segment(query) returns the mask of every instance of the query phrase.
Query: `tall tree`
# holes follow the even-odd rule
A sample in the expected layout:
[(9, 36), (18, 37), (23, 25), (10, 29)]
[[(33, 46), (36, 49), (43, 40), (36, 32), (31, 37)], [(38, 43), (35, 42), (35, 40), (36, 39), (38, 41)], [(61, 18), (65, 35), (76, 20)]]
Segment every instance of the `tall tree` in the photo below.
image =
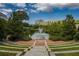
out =
[[(19, 11), (21, 10), (13, 12), (10, 18), (9, 19), (9, 27), (11, 30), (9, 35), (10, 35), (17, 38), (23, 36), (26, 28), (25, 29), (26, 26), (24, 22), (22, 21), (26, 20), (29, 20), (29, 17), (26, 11)], [(28, 25), (28, 24), (27, 23), (27, 25)]]
[(75, 21), (72, 15), (67, 15), (65, 20), (63, 22), (64, 26), (63, 27), (63, 32), (65, 36), (69, 36), (67, 35), (71, 36), (71, 39), (73, 39), (73, 36), (75, 33), (76, 32)]

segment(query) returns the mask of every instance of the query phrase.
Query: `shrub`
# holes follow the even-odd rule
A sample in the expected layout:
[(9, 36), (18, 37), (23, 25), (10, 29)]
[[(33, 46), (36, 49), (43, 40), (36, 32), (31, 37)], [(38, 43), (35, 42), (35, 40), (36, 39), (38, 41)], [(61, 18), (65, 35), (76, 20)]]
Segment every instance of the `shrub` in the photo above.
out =
[(55, 36), (50, 36), (49, 40), (50, 38), (50, 40), (57, 41), (62, 40), (62, 36), (58, 35), (60, 36), (56, 35), (53, 35)]
[(29, 36), (25, 36), (24, 35), (23, 40), (27, 41), (32, 40)]
[(77, 41), (79, 40), (79, 32), (77, 32), (74, 36), (74, 40)]
[(52, 35), (52, 37), (51, 35), (49, 39), (55, 41), (63, 40), (64, 41), (68, 41), (73, 39), (72, 35), (65, 35), (67, 36), (59, 35)]
[(63, 37), (63, 40), (66, 41), (73, 40), (73, 39), (72, 35), (67, 35)]
[(31, 40), (31, 38), (27, 35), (12, 35), (9, 39), (9, 40), (14, 41), (22, 40), (27, 41)]

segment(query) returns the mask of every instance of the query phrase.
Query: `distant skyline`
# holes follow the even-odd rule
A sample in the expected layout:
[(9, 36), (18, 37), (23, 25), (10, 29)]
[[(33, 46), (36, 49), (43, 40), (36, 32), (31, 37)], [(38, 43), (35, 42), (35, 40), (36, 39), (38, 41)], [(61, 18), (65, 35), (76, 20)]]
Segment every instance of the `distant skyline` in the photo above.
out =
[(0, 12), (4, 13), (5, 15), (10, 16), (11, 12), (14, 11), (19, 10), (17, 9), (22, 9), (26, 10), (26, 11), (28, 14), (30, 18), (29, 21), (29, 23), (33, 23), (37, 20), (42, 19), (46, 21), (52, 20), (50, 21), (55, 20), (64, 20), (66, 15), (69, 14), (71, 14), (75, 19), (79, 20), (79, 3), (0, 3)]

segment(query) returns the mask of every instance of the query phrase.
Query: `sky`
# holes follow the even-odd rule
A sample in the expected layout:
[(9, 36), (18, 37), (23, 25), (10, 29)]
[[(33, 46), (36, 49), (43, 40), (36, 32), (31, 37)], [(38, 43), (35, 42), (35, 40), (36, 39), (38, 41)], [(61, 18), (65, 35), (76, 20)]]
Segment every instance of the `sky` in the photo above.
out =
[(35, 21), (42, 19), (42, 20), (47, 21), (60, 20), (64, 20), (67, 14), (71, 14), (76, 20), (79, 20), (79, 3), (0, 3), (0, 12), (1, 12), (7, 16), (8, 18), (10, 16), (13, 11), (21, 10), (21, 9), (26, 11), (29, 16), (29, 21), (27, 21), (31, 24), (36, 22)]

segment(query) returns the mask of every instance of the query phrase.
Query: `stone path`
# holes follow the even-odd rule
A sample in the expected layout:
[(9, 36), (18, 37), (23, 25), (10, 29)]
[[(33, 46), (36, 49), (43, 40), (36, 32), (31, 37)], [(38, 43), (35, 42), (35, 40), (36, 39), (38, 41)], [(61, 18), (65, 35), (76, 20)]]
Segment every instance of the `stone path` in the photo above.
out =
[(48, 53), (45, 47), (46, 46), (35, 46), (33, 49), (27, 52), (26, 52), (24, 56), (48, 56)]
[(24, 56), (48, 56), (48, 50), (47, 52), (45, 43), (47, 41), (44, 40), (35, 40), (34, 45), (33, 43), (33, 48), (29, 51), (24, 54)]

